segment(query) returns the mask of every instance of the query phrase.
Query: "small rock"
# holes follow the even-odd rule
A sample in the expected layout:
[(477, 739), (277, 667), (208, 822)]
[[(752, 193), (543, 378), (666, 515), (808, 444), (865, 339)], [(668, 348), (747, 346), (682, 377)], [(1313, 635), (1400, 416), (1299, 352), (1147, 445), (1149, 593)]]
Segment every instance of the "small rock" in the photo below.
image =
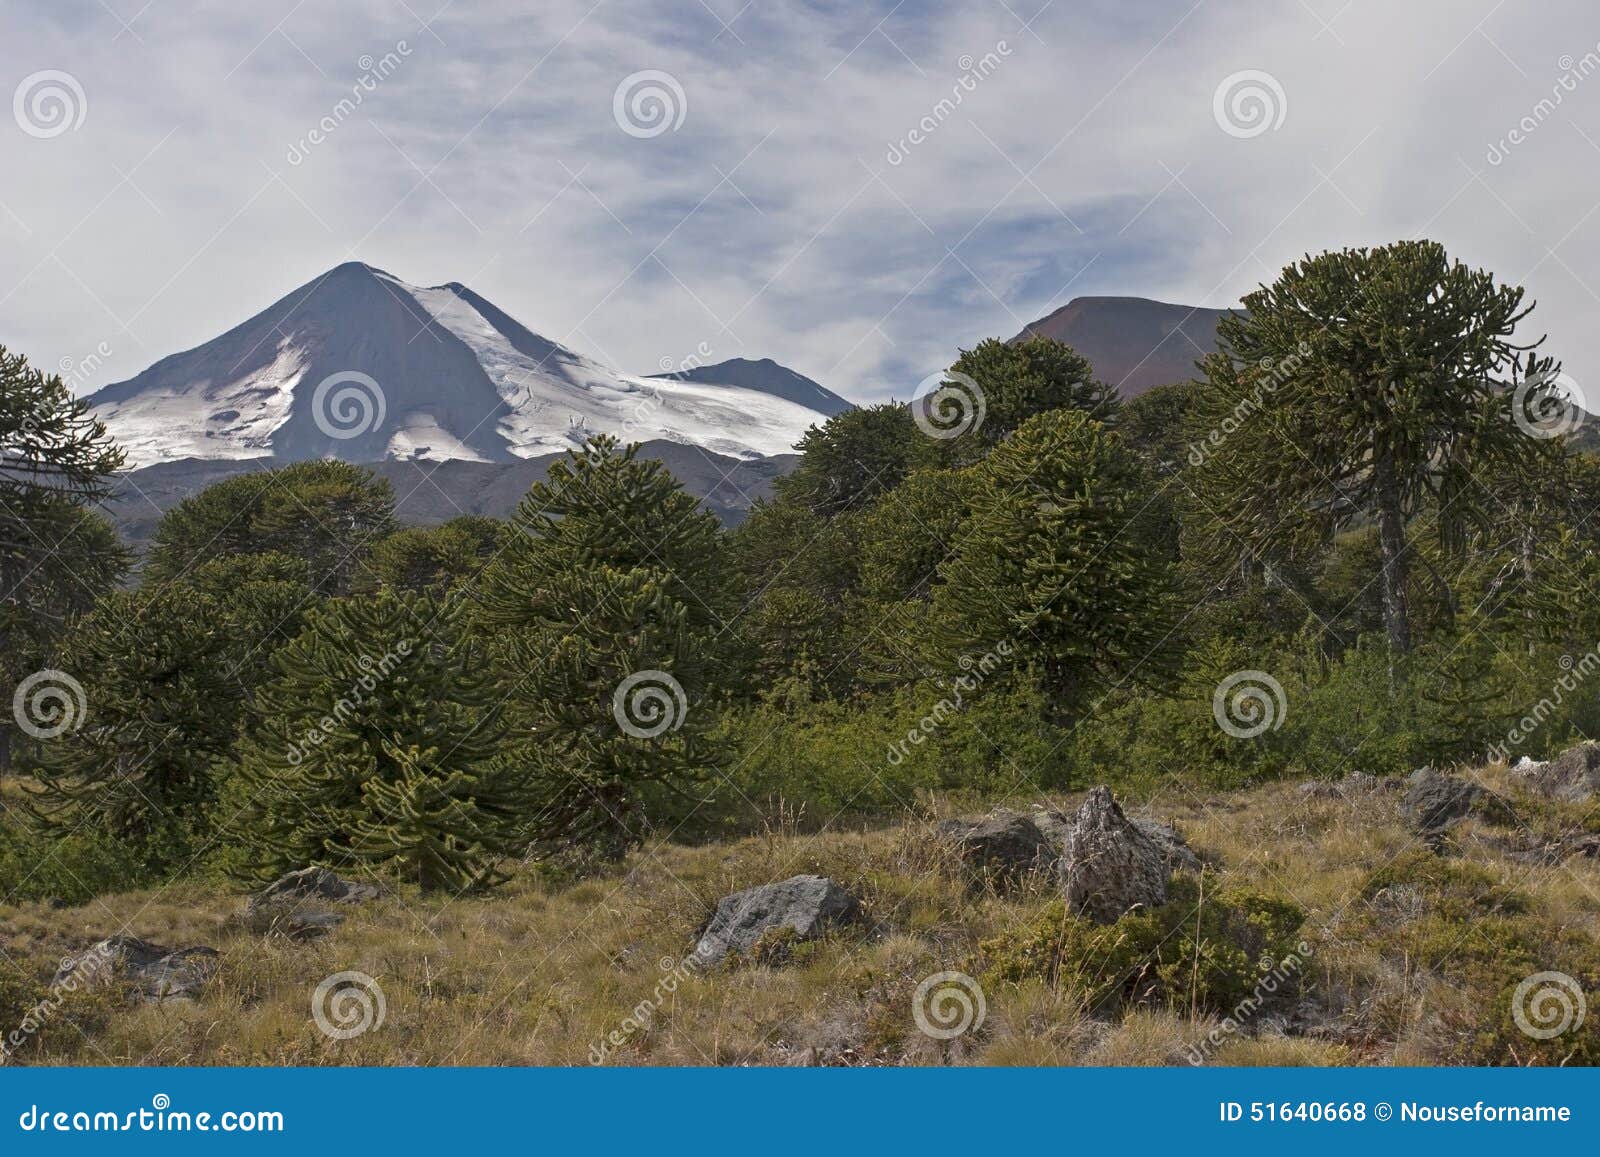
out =
[(1340, 780), (1314, 780), (1301, 784), (1299, 790), (1301, 794), (1309, 798), (1332, 799), (1350, 799), (1393, 787), (1393, 780), (1379, 780), (1376, 776), (1361, 772), (1351, 772)]
[(1181, 833), (1172, 825), (1151, 819), (1135, 818), (1130, 821), (1155, 843), (1161, 850), (1166, 868), (1170, 872), (1175, 871), (1200, 872), (1202, 866), (1198, 857), (1190, 848)]
[(249, 908), (253, 910), (263, 905), (310, 899), (317, 899), (340, 903), (362, 902), (378, 898), (382, 890), (375, 884), (346, 881), (328, 869), (320, 867), (309, 867), (287, 873), (250, 898)]
[(1051, 844), (1034, 819), (1027, 815), (1001, 809), (977, 821), (954, 820), (939, 825), (939, 835), (954, 845), (968, 864), (981, 872), (991, 873), (1009, 879), (1016, 879), (1051, 862), (1056, 857)]
[(1517, 770), (1525, 774), (1534, 790), (1547, 797), (1565, 802), (1582, 803), (1591, 801), (1600, 789), (1600, 743), (1585, 742), (1571, 748), (1547, 763), (1538, 764), (1524, 772), (1520, 763)]
[(1484, 792), (1479, 786), (1467, 780), (1439, 772), (1429, 766), (1416, 770), (1407, 780), (1408, 788), (1401, 802), (1401, 812), (1411, 830), (1418, 835), (1434, 835), (1470, 814)]
[(193, 999), (199, 995), (215, 971), (218, 951), (210, 947), (198, 946), (174, 950), (130, 936), (118, 935), (100, 941), (78, 956), (63, 959), (52, 985), (93, 988), (119, 981), (129, 984), (139, 1000), (153, 1002)]
[(754, 887), (722, 898), (700, 935), (693, 957), (703, 966), (721, 962), (730, 952), (749, 953), (770, 930), (785, 928), (800, 942), (820, 937), (830, 926), (856, 918), (859, 912), (859, 900), (828, 878), (812, 875), (800, 875), (780, 882)]
[(311, 867), (288, 873), (251, 897), (246, 910), (246, 925), (254, 932), (270, 935), (280, 935), (296, 940), (308, 940), (325, 935), (343, 923), (345, 916), (326, 907), (324, 903), (349, 904), (375, 899), (383, 893), (377, 885), (347, 881), (326, 868)]
[(1163, 849), (1148, 833), (1127, 818), (1105, 785), (1093, 789), (1072, 819), (1059, 869), (1060, 884), (1071, 909), (1099, 923), (1111, 923), (1132, 910), (1166, 904), (1168, 872)]

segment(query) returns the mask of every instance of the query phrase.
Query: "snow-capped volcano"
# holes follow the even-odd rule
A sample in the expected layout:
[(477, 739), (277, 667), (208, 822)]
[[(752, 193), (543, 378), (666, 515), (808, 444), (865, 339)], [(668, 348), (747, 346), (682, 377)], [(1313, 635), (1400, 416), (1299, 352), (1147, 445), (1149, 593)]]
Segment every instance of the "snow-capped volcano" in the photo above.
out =
[(354, 261), (336, 267), (206, 345), (165, 358), (128, 381), (106, 386), (88, 398), (135, 467), (188, 458), (294, 460), (330, 456), (357, 462), (409, 459), (505, 462), (568, 450), (596, 433), (612, 433), (627, 441), (667, 440), (739, 458), (787, 453), (806, 429), (847, 403), (817, 386), (814, 405), (801, 403), (794, 389), (767, 389), (738, 372), (719, 382), (715, 367), (702, 367), (692, 376), (651, 378), (628, 375), (543, 338), (458, 282), (425, 289)]

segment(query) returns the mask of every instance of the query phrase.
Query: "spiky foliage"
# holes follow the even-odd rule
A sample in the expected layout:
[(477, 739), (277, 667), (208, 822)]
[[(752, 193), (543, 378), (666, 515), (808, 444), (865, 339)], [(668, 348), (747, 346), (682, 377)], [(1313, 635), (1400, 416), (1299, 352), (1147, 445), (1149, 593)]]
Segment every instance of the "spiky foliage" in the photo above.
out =
[(1139, 521), (1141, 473), (1135, 460), (1100, 423), (1075, 410), (1057, 410), (1031, 418), (974, 469), (969, 516), (958, 533), (959, 549), (941, 567), (933, 614), (948, 661), (1008, 642), (1038, 673), (1062, 715), (1081, 708), (1095, 692), (1133, 674), (1159, 671), (1158, 649), (1170, 632), (1169, 570), (1152, 544), (1152, 531)]
[(825, 518), (861, 507), (894, 486), (931, 451), (927, 439), (918, 433), (907, 405), (890, 403), (844, 411), (807, 430), (796, 447), (801, 459), (792, 473), (777, 480), (774, 487), (781, 501), (795, 503)]
[(1204, 360), (1203, 418), (1220, 437), (1198, 473), (1199, 509), (1191, 539), (1198, 553), (1209, 545), (1220, 558), (1263, 560), (1307, 555), (1340, 528), (1369, 517), (1378, 523), (1385, 627), (1392, 650), (1405, 652), (1413, 639), (1407, 601), (1407, 522), (1431, 506), (1430, 529), (1447, 550), (1462, 545), (1467, 528), (1484, 517), (1488, 498), (1479, 480), (1517, 476), (1547, 445), (1522, 433), (1512, 419), (1511, 392), (1546, 377), (1555, 367), (1512, 336), (1529, 311), (1521, 287), (1500, 285), (1490, 273), (1452, 261), (1434, 241), (1408, 241), (1377, 248), (1324, 253), (1287, 267), (1277, 281), (1244, 297), (1243, 309), (1218, 323), (1219, 351)]
[(240, 712), (243, 689), (230, 675), (234, 638), (224, 604), (197, 590), (176, 588), (158, 592), (117, 592), (107, 597), (66, 636), (61, 659), (64, 671), (81, 685), (82, 695), (61, 677), (55, 707), (72, 715), (51, 714), (51, 729), (60, 732), (42, 743), (43, 758), (29, 802), (36, 818), (57, 831), (86, 827), (143, 845), (146, 863), (165, 866), (183, 861), (204, 829), (215, 795), (212, 764), (228, 750)]
[(534, 484), (514, 515), (514, 536), (478, 585), (484, 627), (498, 640), (500, 664), (519, 683), (514, 744), (508, 760), (532, 769), (539, 794), (536, 828), (544, 839), (595, 842), (614, 848), (640, 838), (670, 797), (682, 798), (707, 776), (718, 755), (706, 738), (718, 692), (734, 674), (725, 657), (732, 640), (726, 625), (735, 613), (716, 524), (660, 465), (603, 436), (551, 467), (546, 481)]
[(275, 552), (301, 559), (312, 587), (324, 595), (348, 593), (372, 545), (393, 531), (394, 497), (389, 483), (362, 467), (333, 460), (294, 463), (276, 470), (238, 476), (215, 484), (169, 510), (159, 523), (144, 571), (152, 581), (168, 581), (205, 562), (232, 555)]
[(496, 860), (516, 847), (522, 814), (521, 778), (514, 767), (491, 765), (502, 731), (479, 647), (461, 635), (458, 611), (425, 595), (385, 592), (370, 599), (339, 601), (312, 612), (299, 636), (274, 656), (275, 679), (261, 687), (232, 772), (231, 806), (239, 810), (230, 823), (244, 852), (244, 871), (263, 877), (306, 865), (379, 870), (395, 865), (426, 889), (493, 881)]
[[(108, 495), (124, 456), (82, 399), (74, 398), (61, 378), (32, 368), (24, 357), (0, 347), (0, 687), (9, 690), (46, 663), (52, 645), (72, 615), (82, 612), (121, 578), (129, 559), (110, 527), (87, 507)], [(8, 713), (0, 714), (0, 772), (8, 769), (15, 732)]]

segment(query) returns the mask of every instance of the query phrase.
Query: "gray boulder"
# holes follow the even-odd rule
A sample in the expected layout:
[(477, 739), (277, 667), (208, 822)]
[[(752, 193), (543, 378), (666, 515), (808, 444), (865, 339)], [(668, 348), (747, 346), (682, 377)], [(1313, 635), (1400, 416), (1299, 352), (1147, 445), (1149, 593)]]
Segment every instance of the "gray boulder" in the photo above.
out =
[(1200, 860), (1188, 845), (1184, 837), (1173, 825), (1147, 818), (1134, 818), (1130, 821), (1160, 848), (1168, 872), (1179, 871), (1198, 873), (1202, 867)]
[(1533, 789), (1546, 797), (1566, 802), (1583, 803), (1593, 800), (1600, 789), (1600, 744), (1591, 741), (1574, 746), (1548, 762), (1533, 765), (1525, 771), (1527, 781)]
[(198, 997), (214, 973), (219, 955), (214, 948), (198, 946), (175, 950), (130, 936), (118, 935), (101, 940), (79, 955), (63, 959), (52, 983), (70, 990), (83, 990), (119, 983), (126, 984), (138, 999), (149, 1002), (192, 999)]
[(1071, 820), (1058, 870), (1062, 890), (1071, 909), (1099, 923), (1111, 923), (1132, 910), (1166, 904), (1168, 873), (1164, 849), (1142, 827), (1128, 820), (1106, 786), (1094, 788)]
[(253, 931), (298, 940), (308, 940), (327, 934), (340, 925), (346, 917), (326, 905), (346, 905), (374, 899), (382, 894), (378, 885), (347, 881), (325, 868), (311, 867), (287, 873), (251, 897), (247, 905), (245, 924)]
[(1467, 779), (1424, 767), (1412, 773), (1406, 780), (1406, 791), (1400, 802), (1401, 815), (1413, 833), (1432, 839), (1440, 835), (1448, 828), (1470, 815), (1495, 823), (1515, 822), (1515, 816), (1504, 800)]
[(703, 966), (719, 963), (731, 953), (748, 953), (773, 929), (787, 929), (797, 941), (817, 939), (831, 926), (853, 920), (859, 913), (859, 901), (830, 879), (814, 875), (800, 875), (780, 882), (754, 887), (722, 898), (700, 934), (694, 953), (695, 961)]
[(355, 903), (374, 899), (381, 895), (381, 889), (375, 884), (346, 881), (328, 869), (320, 867), (309, 867), (287, 873), (250, 898), (249, 906), (251, 910), (267, 905), (314, 899), (339, 903)]
[(1050, 863), (1056, 858), (1052, 844), (1033, 817), (1002, 809), (976, 821), (954, 820), (939, 825), (939, 834), (956, 848), (965, 862), (979, 872), (1013, 880)]

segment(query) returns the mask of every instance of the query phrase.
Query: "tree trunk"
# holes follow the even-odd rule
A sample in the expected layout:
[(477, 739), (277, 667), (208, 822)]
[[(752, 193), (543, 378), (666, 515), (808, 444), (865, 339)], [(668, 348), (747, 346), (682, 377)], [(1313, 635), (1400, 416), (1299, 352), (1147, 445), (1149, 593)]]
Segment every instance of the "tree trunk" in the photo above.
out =
[(1411, 645), (1406, 594), (1406, 575), (1404, 521), (1398, 481), (1391, 458), (1383, 455), (1375, 463), (1374, 474), (1377, 496), (1382, 567), (1381, 577), (1383, 610), (1386, 630), (1391, 650), (1399, 654), (1408, 653)]

